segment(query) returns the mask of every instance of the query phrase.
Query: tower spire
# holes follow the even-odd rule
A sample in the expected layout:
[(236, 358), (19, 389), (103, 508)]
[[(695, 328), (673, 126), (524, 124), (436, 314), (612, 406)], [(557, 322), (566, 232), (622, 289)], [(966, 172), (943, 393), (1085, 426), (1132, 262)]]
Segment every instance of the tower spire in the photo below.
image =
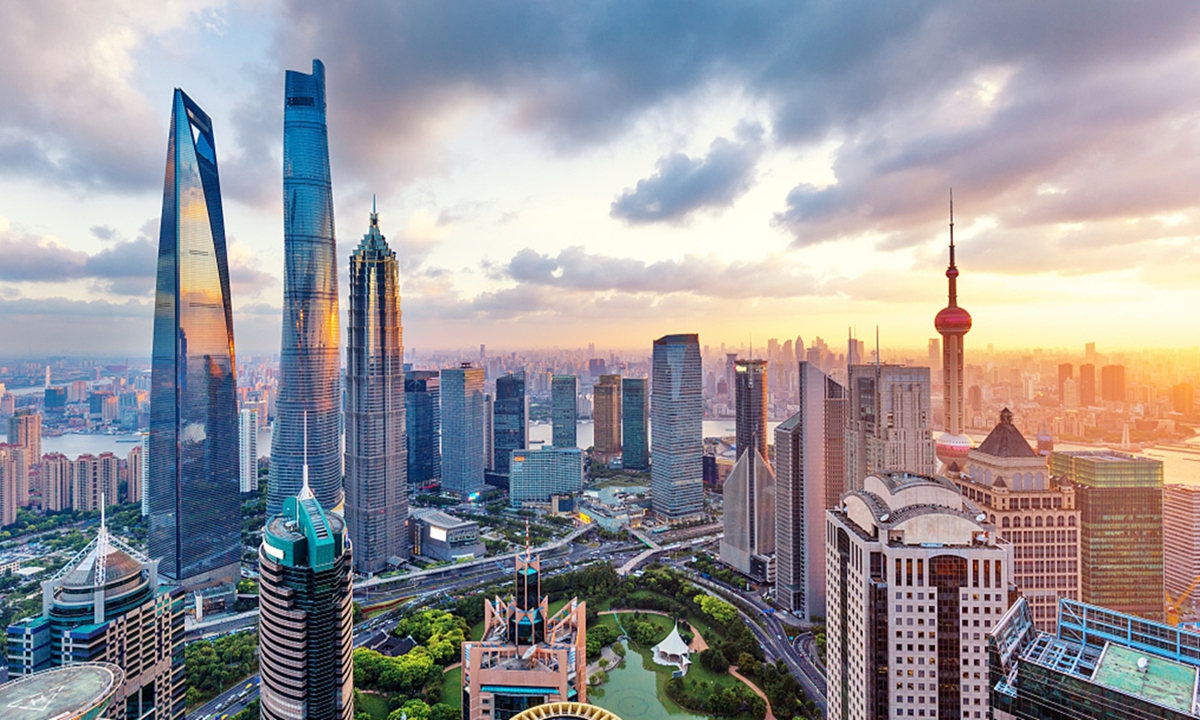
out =
[(948, 305), (951, 307), (957, 307), (957, 296), (956, 279), (958, 275), (958, 270), (956, 266), (954, 235), (953, 204), (953, 193), (951, 187), (950, 191), (949, 224), (949, 264), (946, 274), (948, 281)]
[(300, 500), (311, 499), (314, 495), (309, 485), (308, 438), (308, 414), (305, 410), (303, 418), (304, 427), (303, 432), (303, 444), (304, 452), (303, 457), (302, 480), (302, 487), (298, 497)]

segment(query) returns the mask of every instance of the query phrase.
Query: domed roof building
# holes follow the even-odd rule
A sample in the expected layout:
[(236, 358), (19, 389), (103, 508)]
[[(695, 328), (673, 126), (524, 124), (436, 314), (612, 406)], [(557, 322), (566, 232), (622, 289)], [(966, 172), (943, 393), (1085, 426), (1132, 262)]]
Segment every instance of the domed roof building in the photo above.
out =
[(179, 587), (159, 585), (158, 561), (150, 559), (109, 533), (103, 515), (97, 537), (77, 554), (54, 576), (43, 582), (43, 609), (40, 617), (25, 619), (7, 629), (9, 677), (27, 675), (82, 662), (104, 662), (116, 664), (124, 672), (113, 703), (129, 710), (128, 718), (182, 719), (184, 710), (184, 670), (182, 637), (175, 629), (182, 624), (184, 593)]
[(530, 708), (514, 716), (511, 720), (622, 720), (618, 716), (611, 712), (597, 706), (578, 702), (552, 702)]

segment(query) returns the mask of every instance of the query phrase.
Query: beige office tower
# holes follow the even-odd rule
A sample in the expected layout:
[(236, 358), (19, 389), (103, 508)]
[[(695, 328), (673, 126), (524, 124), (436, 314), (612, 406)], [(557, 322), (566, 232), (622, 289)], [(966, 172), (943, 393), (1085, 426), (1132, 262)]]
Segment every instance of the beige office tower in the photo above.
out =
[(72, 508), (71, 491), (72, 474), (71, 469), (72, 463), (63, 453), (51, 453), (43, 456), (40, 465), (40, 473), (42, 492), (42, 505), (44, 510), (51, 511), (60, 511)]
[(463, 642), (461, 650), (463, 720), (494, 720), (509, 718), (532, 707), (563, 701), (587, 702), (586, 603), (574, 598), (552, 616), (548, 610), (548, 599), (540, 593), (540, 559), (527, 550), (515, 559), (515, 593), (510, 601), (498, 597), (485, 601), (484, 627), (481, 642)]
[(988, 632), (1007, 610), (1012, 588), (1012, 551), (978, 507), (963, 498), (956, 487), (945, 478), (898, 472), (868, 475), (860, 488), (844, 495), (842, 506), (826, 513), (828, 719), (837, 720), (904, 717), (989, 718)]
[(123, 502), (140, 504), (143, 468), (143, 449), (140, 444), (130, 450), (127, 456), (126, 465), (126, 495)]
[(41, 458), (42, 436), (42, 418), (41, 414), (25, 411), (21, 411), (8, 419), (8, 444), (19, 445), (28, 449), (27, 461), (32, 464), (37, 462)]
[(1027, 599), (1033, 621), (1039, 630), (1054, 632), (1057, 624), (1059, 598), (1080, 600), (1080, 553), (1079, 535), (1080, 511), (1076, 508), (1075, 488), (1063, 478), (1051, 478), (1044, 457), (1035, 451), (1012, 422), (1012, 413), (1006, 408), (1001, 412), (999, 422), (979, 447), (970, 450), (962, 469), (952, 464), (950, 476), (966, 498), (980, 506), (1002, 537), (1011, 543), (1013, 550), (1013, 577), (1018, 589)]
[(594, 420), (594, 453), (604, 462), (610, 461), (621, 455), (621, 375), (606, 374), (601, 376), (593, 388), (594, 404), (593, 412)]
[(935, 472), (936, 457), (930, 422), (930, 368), (877, 364), (873, 365), (854, 365), (849, 368), (848, 404), (846, 422), (846, 489), (860, 489), (862, 479), (870, 474), (886, 472), (906, 472), (929, 475)]
[(1163, 562), (1165, 591), (1169, 599), (1168, 615), (1173, 612), (1182, 620), (1194, 621), (1200, 618), (1200, 592), (1196, 591), (1200, 584), (1200, 486), (1184, 485), (1163, 485)]
[(15, 523), (17, 509), (28, 505), (28, 450), (23, 446), (8, 444), (0, 444), (0, 527)]

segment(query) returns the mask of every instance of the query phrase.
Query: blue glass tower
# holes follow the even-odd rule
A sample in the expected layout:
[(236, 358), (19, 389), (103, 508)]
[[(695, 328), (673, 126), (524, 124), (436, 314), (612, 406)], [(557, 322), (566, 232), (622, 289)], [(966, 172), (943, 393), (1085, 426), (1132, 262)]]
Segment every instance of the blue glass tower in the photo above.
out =
[(235, 359), (225, 234), (214, 141), (210, 118), (178, 88), (174, 94), (161, 215), (154, 325), (148, 471), (149, 555), (160, 560), (160, 572), (189, 589), (238, 579), (241, 554), (240, 501)]
[(649, 455), (648, 430), (649, 425), (647, 382), (646, 378), (622, 378), (622, 428), (623, 468), (633, 470), (646, 470), (650, 468)]
[(410, 370), (405, 373), (405, 391), (408, 482), (410, 487), (423, 488), (434, 483), (440, 483), (442, 473), (441, 448), (441, 429), (440, 380), (438, 370)]
[(305, 416), (308, 423), (308, 456), (311, 490), (324, 508), (339, 509), (343, 502), (341, 436), (340, 337), (334, 221), (327, 139), (324, 65), (315, 59), (311, 75), (288, 70), (285, 85), (283, 183), (284, 193), (284, 299), (279, 389), (272, 443), (267, 512), (269, 518), (281, 513), (284, 500), (297, 494), (301, 489)]
[(654, 341), (652, 361), (651, 436), (651, 485), (652, 507), (656, 514), (672, 521), (699, 515), (703, 510), (703, 428), (702, 368), (698, 334), (678, 334), (665, 336)]
[(526, 390), (526, 376), (524, 370), (499, 377), (496, 382), (496, 397), (494, 409), (494, 464), (495, 472), (508, 477), (510, 470), (512, 451), (526, 448), (528, 439), (528, 396)]

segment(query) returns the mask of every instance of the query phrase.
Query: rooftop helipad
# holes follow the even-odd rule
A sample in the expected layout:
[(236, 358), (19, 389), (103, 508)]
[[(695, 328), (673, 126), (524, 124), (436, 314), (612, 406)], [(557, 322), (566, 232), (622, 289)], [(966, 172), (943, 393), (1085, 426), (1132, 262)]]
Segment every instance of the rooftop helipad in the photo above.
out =
[(45, 671), (17, 679), (0, 686), (0, 716), (7, 720), (93, 720), (102, 716), (105, 709), (124, 680), (124, 673), (119, 667), (104, 662), (74, 665)]

